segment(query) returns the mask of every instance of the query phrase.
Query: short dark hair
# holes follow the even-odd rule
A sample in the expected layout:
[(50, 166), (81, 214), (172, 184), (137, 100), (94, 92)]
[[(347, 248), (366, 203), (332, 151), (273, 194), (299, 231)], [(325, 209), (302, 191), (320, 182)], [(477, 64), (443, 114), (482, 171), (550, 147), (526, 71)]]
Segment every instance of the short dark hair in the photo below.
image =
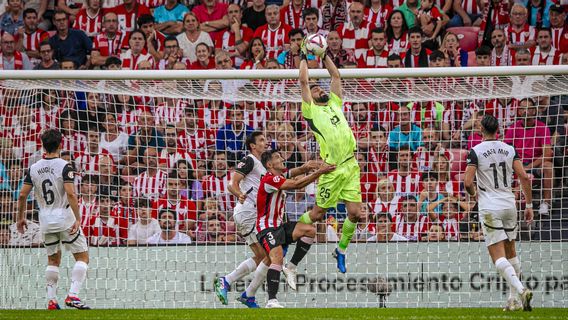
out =
[(146, 14), (139, 16), (137, 20), (137, 24), (138, 28), (141, 28), (142, 25), (149, 23), (155, 23), (155, 20), (153, 16), (149, 14)]
[(304, 9), (303, 14), (303, 19), (310, 15), (316, 15), (316, 16), (319, 21), (319, 10), (316, 8), (311, 7)]
[(159, 211), (158, 218), (160, 220), (162, 220), (162, 215), (166, 213), (169, 213), (173, 215), (175, 221), (177, 221), (177, 215), (175, 211), (168, 209), (163, 209)]
[(371, 33), (371, 35), (374, 33), (385, 33), (385, 30), (383, 28), (379, 27), (372, 29), (370, 33)]
[(294, 28), (296, 29), (291, 29), (288, 34), (289, 38), (290, 38), (298, 34), (302, 34), (301, 35), (303, 38), (305, 35), (303, 30), (299, 28)]
[(271, 160), (273, 155), (278, 152), (277, 150), (273, 149), (272, 149), (264, 152), (263, 153), (261, 156), (261, 161), (262, 165), (266, 168), (267, 167), (267, 163)]
[(45, 149), (47, 153), (52, 153), (57, 151), (60, 146), (62, 142), (62, 135), (60, 131), (56, 129), (47, 129), (41, 136), (42, 145), (44, 149)]
[(415, 201), (413, 202), (418, 202), (416, 198), (417, 197), (411, 196), (403, 196), (399, 198), (399, 203), (404, 203), (410, 200)]
[(136, 202), (136, 207), (139, 208), (152, 208), (151, 203), (148, 199), (144, 198), (139, 198)]
[(491, 49), (489, 46), (483, 45), (479, 47), (475, 50), (476, 57), (477, 56), (490, 56), (491, 54)]
[(423, 173), (421, 177), (421, 181), (424, 181), (429, 179), (433, 179), (437, 181), (439, 180), (438, 176), (439, 175), (435, 172), (430, 171), (428, 172)]
[(429, 58), (431, 62), (434, 62), (438, 60), (444, 60), (446, 59), (446, 55), (441, 51), (440, 50), (436, 50), (431, 53)]
[(176, 41), (176, 44), (180, 45), (179, 44), (179, 43), (176, 36), (175, 36), (170, 35), (166, 37), (164, 41), (164, 43), (168, 41)]
[(398, 151), (411, 151), (410, 146), (407, 144), (403, 144), (405, 145), (400, 145), (398, 149)]
[(37, 11), (33, 8), (27, 8), (23, 11), (22, 16), (24, 19), (27, 15), (28, 14), (32, 13), (36, 14), (36, 16), (38, 15)]
[(49, 49), (53, 49), (51, 43), (50, 44), (48, 39), (43, 40), (41, 43), (40, 41), (39, 47), (42, 48), (40, 47), (48, 45), (51, 48)]
[(397, 60), (402, 62), (402, 59), (400, 55), (396, 54), (392, 54), (387, 57), (387, 61), (395, 61)]
[(256, 137), (261, 136), (263, 133), (260, 131), (254, 131), (248, 136), (247, 137), (245, 143), (246, 149), (249, 151), (251, 151), (251, 144), (256, 144)]
[(97, 175), (85, 175), (81, 180), (81, 184), (85, 183), (98, 184), (99, 180)]
[(523, 101), (527, 101), (532, 106), (536, 106), (537, 104), (535, 100), (533, 98), (529, 97), (525, 97), (519, 100), (519, 106)]
[(552, 38), (552, 33), (551, 28), (543, 27), (541, 28), (537, 31), (537, 34), (543, 31), (547, 32)]
[(73, 63), (73, 68), (76, 69), (77, 69), (77, 63), (73, 60), (69, 58), (63, 58), (60, 63), (60, 65), (61, 65), (66, 62), (70, 62)]
[(105, 67), (107, 68), (111, 65), (122, 65), (122, 60), (121, 62), (120, 58), (113, 56), (109, 57), (108, 57), (105, 62)]
[(489, 134), (495, 134), (497, 131), (499, 127), (499, 123), (497, 119), (492, 115), (486, 113), (481, 121), (481, 125), (484, 131), (488, 133)]
[(420, 34), (418, 35), (423, 36), (423, 32), (421, 28), (416, 26), (411, 28), (410, 28), (407, 33), (409, 37), (412, 34)]
[(55, 15), (60, 14), (64, 14), (66, 18), (68, 18), (68, 14), (64, 11), (59, 9), (55, 11), (53, 15), (52, 20), (55, 20)]

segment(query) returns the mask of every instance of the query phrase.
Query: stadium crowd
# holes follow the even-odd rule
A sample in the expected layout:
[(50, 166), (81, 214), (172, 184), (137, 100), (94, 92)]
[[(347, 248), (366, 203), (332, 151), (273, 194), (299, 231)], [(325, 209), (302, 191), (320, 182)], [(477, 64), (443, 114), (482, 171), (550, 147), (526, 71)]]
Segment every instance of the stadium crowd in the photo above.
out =
[[(327, 36), (329, 54), (340, 68), (393, 68), (492, 66), (568, 64), (568, 29), (565, 25), (568, 7), (546, 0), (504, 1), (443, 0), (369, 1), (316, 0), (266, 1), (220, 1), (134, 0), (38, 1), (9, 0), (0, 19), (1, 41), (0, 70), (137, 69), (141, 70), (272, 69), (298, 68), (301, 39), (313, 33)], [(58, 128), (64, 133), (63, 157), (76, 167), (83, 231), (92, 246), (241, 242), (231, 219), (235, 198), (226, 190), (238, 160), (246, 153), (245, 138), (255, 130), (264, 132), (272, 147), (279, 149), (290, 169), (317, 158), (317, 145), (301, 116), (301, 103), (194, 100), (146, 97), (51, 90), (39, 90), (31, 100), (4, 88), (0, 108), (0, 245), (29, 245), (41, 243), (38, 225), (30, 221), (26, 234), (18, 234), (13, 223), (17, 196), (27, 167), (42, 156), (39, 134), (46, 128)], [(565, 146), (567, 101), (561, 97), (544, 96), (535, 98), (403, 103), (345, 103), (345, 110), (357, 140), (365, 218), (361, 221), (355, 237), (357, 241), (476, 241), (483, 238), (478, 226), (476, 202), (465, 195), (462, 180), (467, 150), (480, 142), (479, 119), (488, 112), (500, 119), (502, 139), (515, 147), (526, 168), (542, 186), (538, 212), (541, 218), (549, 215), (554, 205), (553, 188), (563, 185), (568, 154)], [(313, 205), (315, 188), (311, 185), (287, 196), (286, 210), (290, 219), (295, 220)], [(318, 242), (337, 241), (337, 221), (345, 218), (345, 209), (339, 206), (318, 229)], [(290, 82), (255, 81), (257, 89), (277, 96)], [(319, 58), (310, 57), (310, 67), (319, 67)], [(34, 203), (30, 197), (29, 208), (33, 213)]]

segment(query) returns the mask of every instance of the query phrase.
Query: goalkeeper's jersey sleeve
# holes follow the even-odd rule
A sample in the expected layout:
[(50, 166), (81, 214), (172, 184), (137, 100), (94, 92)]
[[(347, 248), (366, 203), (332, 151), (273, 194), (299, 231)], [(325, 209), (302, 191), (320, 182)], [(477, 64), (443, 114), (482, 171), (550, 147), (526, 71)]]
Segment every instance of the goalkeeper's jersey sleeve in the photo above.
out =
[(309, 103), (302, 101), (302, 113), (315, 137), (320, 147), (320, 156), (326, 163), (338, 165), (350, 158), (354, 156), (354, 152), (356, 148), (356, 142), (352, 131), (343, 113), (342, 106), (343, 104), (342, 99), (333, 93), (330, 93), (330, 98), (326, 106), (317, 105), (313, 102)]

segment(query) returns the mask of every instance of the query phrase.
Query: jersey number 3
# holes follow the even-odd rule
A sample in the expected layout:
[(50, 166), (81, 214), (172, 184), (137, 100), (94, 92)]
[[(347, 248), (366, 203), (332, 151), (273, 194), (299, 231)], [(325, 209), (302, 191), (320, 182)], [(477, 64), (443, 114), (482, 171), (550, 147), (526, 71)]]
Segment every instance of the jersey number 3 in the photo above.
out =
[(494, 163), (490, 164), (490, 166), (493, 170), (493, 175), (494, 179), (495, 189), (499, 189), (498, 172), (497, 166), (498, 168), (498, 166), (502, 168), (503, 178), (503, 186), (508, 188), (506, 163), (505, 162), (501, 162), (498, 164)]
[(46, 179), (47, 180), (43, 180), (41, 184), (42, 188), (43, 197), (47, 205), (51, 205), (54, 203), (55, 199), (55, 195), (52, 189), (53, 184), (50, 180)]

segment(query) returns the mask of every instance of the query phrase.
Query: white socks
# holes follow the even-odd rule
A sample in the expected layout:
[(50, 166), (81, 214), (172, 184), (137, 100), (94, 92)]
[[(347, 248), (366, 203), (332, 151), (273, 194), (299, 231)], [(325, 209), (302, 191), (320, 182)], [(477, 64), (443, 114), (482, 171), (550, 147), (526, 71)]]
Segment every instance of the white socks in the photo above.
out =
[(508, 283), (510, 287), (512, 287), (518, 291), (516, 292), (522, 292), (524, 289), (524, 287), (520, 281), (515, 271), (515, 269), (507, 259), (501, 256), (495, 263), (495, 265), (501, 275), (505, 278)]
[[(518, 279), (522, 278), (521, 277), (521, 271), (520, 262), (517, 256), (508, 260), (514, 269)], [(515, 288), (511, 286), (510, 289), (510, 293), (509, 298), (516, 298), (518, 293), (520, 293)]]
[(268, 273), (269, 266), (268, 266), (262, 262), (261, 262), (256, 269), (256, 271), (252, 280), (249, 285), (246, 289), (246, 296), (249, 297), (254, 297), (256, 293), (259, 288), (264, 282), (267, 276), (267, 271)]
[(71, 286), (69, 291), (69, 295), (77, 297), (86, 278), (88, 266), (85, 262), (81, 261), (77, 261), (75, 264), (71, 274)]
[(56, 294), (59, 277), (59, 268), (60, 267), (48, 265), (46, 269), (45, 276), (46, 274), (47, 292), (47, 299), (50, 300), (56, 300)]
[(254, 271), (257, 267), (255, 262), (252, 258), (248, 258), (248, 259), (244, 261), (232, 272), (226, 276), (225, 275), (225, 279), (229, 284), (230, 285), (236, 281), (240, 280), (242, 278), (248, 274)]

